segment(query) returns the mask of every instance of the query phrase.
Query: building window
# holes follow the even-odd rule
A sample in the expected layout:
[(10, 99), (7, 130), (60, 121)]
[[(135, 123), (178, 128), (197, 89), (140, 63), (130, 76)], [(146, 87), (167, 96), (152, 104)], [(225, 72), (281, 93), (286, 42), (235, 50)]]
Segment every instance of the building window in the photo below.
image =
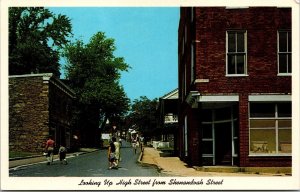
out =
[(291, 32), (289, 31), (278, 31), (278, 70), (279, 74), (291, 74), (292, 69), (291, 68), (291, 54), (292, 50), (291, 43)]
[(292, 144), (291, 133), (291, 126), (292, 122), (291, 113), (291, 102), (273, 103), (250, 103), (250, 121), (250, 155), (277, 155), (286, 154), (290, 155), (292, 151), (291, 142)]
[(226, 38), (227, 45), (226, 48), (227, 55), (226, 62), (227, 60), (226, 73), (228, 75), (246, 75), (247, 73), (247, 45), (246, 38), (247, 40), (247, 35), (246, 31), (227, 31)]

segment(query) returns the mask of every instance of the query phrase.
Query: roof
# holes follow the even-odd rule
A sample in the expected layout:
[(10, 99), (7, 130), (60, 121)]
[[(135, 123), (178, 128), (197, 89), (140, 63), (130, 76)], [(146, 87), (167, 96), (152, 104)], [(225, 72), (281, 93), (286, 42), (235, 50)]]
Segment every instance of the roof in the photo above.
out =
[(178, 99), (178, 88), (177, 88), (172, 91), (161, 97), (161, 99)]

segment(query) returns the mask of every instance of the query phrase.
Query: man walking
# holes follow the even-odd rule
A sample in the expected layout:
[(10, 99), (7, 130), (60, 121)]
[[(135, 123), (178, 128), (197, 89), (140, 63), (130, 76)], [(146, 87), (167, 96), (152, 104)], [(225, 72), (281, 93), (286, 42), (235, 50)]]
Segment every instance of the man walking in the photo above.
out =
[(49, 136), (48, 141), (47, 139), (45, 150), (47, 154), (46, 156), (47, 160), (47, 165), (50, 165), (51, 162), (53, 162), (53, 158), (54, 144), (55, 143), (51, 136)]

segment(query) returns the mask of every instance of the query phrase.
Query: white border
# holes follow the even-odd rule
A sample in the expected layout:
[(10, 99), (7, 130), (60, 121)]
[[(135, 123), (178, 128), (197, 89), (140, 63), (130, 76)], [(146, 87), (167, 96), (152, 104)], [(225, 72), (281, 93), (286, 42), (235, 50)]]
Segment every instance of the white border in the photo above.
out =
[[(143, 190), (147, 189), (154, 190), (223, 190), (253, 190), (257, 189), (262, 190), (294, 190), (300, 188), (299, 180), (299, 130), (299, 113), (299, 35), (299, 0), (246, 0), (242, 1), (238, 0), (229, 0), (231, 1), (219, 0), (210, 1), (202, 0), (180, 0), (167, 0), (163, 1), (159, 0), (142, 0), (138, 1), (134, 0), (107, 0), (103, 1), (97, 0), (53, 0), (49, 1), (43, 0), (37, 0), (33, 1), (29, 0), (24, 1), (16, 0), (2, 0), (1, 3), (1, 67), (1, 146), (1, 189), (4, 190), (114, 190)], [(102, 6), (119, 7), (125, 6), (136, 7), (146, 7), (169, 6), (175, 7), (184, 6), (215, 6), (213, 7), (226, 6), (246, 7), (250, 5), (253, 6), (267, 6), (292, 7), (292, 18), (293, 22), (292, 27), (292, 61), (293, 67), (292, 84), (292, 97), (293, 109), (292, 113), (293, 119), (293, 150), (293, 168), (291, 177), (241, 177), (237, 178), (233, 177), (214, 177), (215, 180), (224, 179), (224, 184), (221, 186), (189, 186), (185, 185), (175, 186), (168, 186), (149, 188), (142, 186), (130, 186), (126, 188), (116, 186), (109, 188), (93, 186), (88, 186), (80, 187), (78, 185), (82, 178), (71, 177), (69, 178), (22, 178), (11, 178), (8, 174), (8, 29), (8, 12), (7, 8), (11, 6), (40, 6), (55, 7), (59, 6), (88, 7)], [(195, 178), (190, 177), (180, 178), (176, 180), (190, 180)], [(91, 179), (96, 180), (105, 180), (102, 178), (83, 178), (87, 180)], [(168, 181), (173, 178), (164, 177), (159, 179)], [(112, 178), (113, 181), (117, 181), (118, 178)]]

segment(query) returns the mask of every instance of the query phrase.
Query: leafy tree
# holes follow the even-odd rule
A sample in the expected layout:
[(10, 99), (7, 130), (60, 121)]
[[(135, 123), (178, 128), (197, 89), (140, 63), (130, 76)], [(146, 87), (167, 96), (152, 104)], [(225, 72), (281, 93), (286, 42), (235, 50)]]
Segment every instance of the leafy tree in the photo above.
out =
[(141, 96), (139, 99), (135, 99), (133, 102), (129, 115), (127, 116), (129, 123), (130, 121), (131, 126), (135, 127), (141, 132), (142, 132), (145, 137), (148, 138), (159, 135), (159, 132), (157, 118), (157, 114), (156, 109), (158, 104), (158, 100), (156, 99), (151, 100), (149, 99), (145, 96)]
[(11, 7), (9, 10), (9, 75), (43, 72), (51, 72), (58, 76), (60, 75), (59, 68), (59, 62), (60, 52), (62, 49), (68, 42), (67, 38), (72, 35), (71, 31), (72, 29), (70, 19), (64, 15), (55, 15), (47, 9), (40, 7)]
[[(107, 38), (103, 32), (98, 32), (91, 38), (89, 43), (85, 44), (80, 39), (70, 44), (66, 47), (64, 55), (67, 59), (66, 72), (66, 78), (70, 81), (70, 85), (75, 91), (81, 105), (79, 110), (81, 115), (80, 117), (84, 125), (81, 125), (85, 131), (92, 128), (90, 127), (98, 128), (100, 119), (104, 122), (109, 118), (109, 119), (123, 116), (128, 111), (129, 105), (129, 101), (123, 88), (119, 83), (119, 80), (121, 76), (121, 71), (127, 71), (129, 67), (122, 57), (115, 57), (113, 54), (116, 48), (114, 44), (114, 40), (110, 38)], [(84, 121), (87, 117), (90, 118), (94, 115), (94, 119), (88, 122)], [(87, 123), (93, 123), (98, 123), (88, 126)], [(105, 127), (105, 123), (100, 124)]]

